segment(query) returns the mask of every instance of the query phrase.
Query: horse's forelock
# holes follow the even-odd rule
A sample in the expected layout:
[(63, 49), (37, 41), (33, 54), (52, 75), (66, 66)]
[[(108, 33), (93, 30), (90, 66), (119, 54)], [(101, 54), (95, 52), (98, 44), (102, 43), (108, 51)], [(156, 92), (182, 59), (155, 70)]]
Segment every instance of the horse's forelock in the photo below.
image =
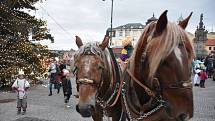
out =
[[(161, 61), (165, 59), (178, 45), (180, 41), (183, 41), (185, 45), (185, 47), (188, 53), (188, 57), (191, 61), (194, 56), (194, 51), (191, 42), (188, 37), (185, 31), (179, 27), (179, 26), (174, 23), (168, 22), (167, 28), (162, 33), (162, 34), (156, 37), (151, 37), (154, 35), (152, 35), (155, 28), (155, 22), (145, 27), (144, 31), (137, 44), (137, 46), (134, 52), (132, 59), (135, 59), (135, 60), (133, 64), (137, 64), (137, 61), (141, 61), (139, 60), (141, 56), (141, 54), (144, 52), (140, 52), (141, 49), (147, 52), (149, 64), (149, 73), (148, 78), (153, 77)], [(138, 60), (137, 60), (134, 58), (137, 58), (138, 56)], [(143, 45), (143, 43), (145, 44), (147, 45)]]
[(80, 56), (84, 55), (84, 54), (88, 55), (86, 54), (92, 54), (98, 56), (102, 58), (104, 57), (104, 53), (103, 53), (101, 48), (99, 47), (99, 43), (97, 42), (89, 42), (91, 43), (87, 43), (79, 48), (79, 50), (77, 50), (74, 56), (75, 56), (76, 60), (80, 58)]

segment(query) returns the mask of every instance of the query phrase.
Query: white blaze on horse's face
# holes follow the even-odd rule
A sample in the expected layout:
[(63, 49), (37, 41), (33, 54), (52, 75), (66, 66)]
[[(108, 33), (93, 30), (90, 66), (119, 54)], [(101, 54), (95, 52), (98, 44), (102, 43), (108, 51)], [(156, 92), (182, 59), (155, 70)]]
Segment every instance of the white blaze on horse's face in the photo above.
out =
[(175, 55), (178, 60), (182, 66), (182, 53), (180, 49), (178, 48), (180, 47), (175, 47), (174, 50)]

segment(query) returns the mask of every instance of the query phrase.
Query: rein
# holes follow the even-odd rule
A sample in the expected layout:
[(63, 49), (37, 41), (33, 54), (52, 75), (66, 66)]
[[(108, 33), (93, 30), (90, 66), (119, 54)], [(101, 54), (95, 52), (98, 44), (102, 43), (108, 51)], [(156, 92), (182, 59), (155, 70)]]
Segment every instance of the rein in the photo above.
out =
[(126, 69), (126, 70), (131, 78), (144, 89), (149, 96), (154, 97), (155, 97), (155, 93), (152, 91), (151, 90), (151, 89), (147, 87), (147, 86), (143, 84), (131, 73), (129, 69)]
[[(120, 70), (118, 64), (115, 59), (114, 54), (111, 48), (108, 48), (111, 58), (112, 61), (111, 62), (113, 66), (112, 66), (114, 70), (113, 75), (114, 78), (115, 76), (115, 80), (116, 82), (114, 90), (112, 94), (106, 101), (103, 101), (101, 100), (97, 102), (104, 108), (108, 107), (106, 106), (110, 107), (114, 107), (116, 104), (120, 96), (121, 92), (120, 90), (122, 89), (123, 81), (120, 81)], [(112, 102), (112, 103), (109, 102), (113, 101)], [(115, 96), (115, 100), (114, 98)]]
[[(164, 101), (160, 98), (156, 97), (154, 92), (145, 85), (140, 82), (130, 71), (127, 67), (129, 66), (126, 66), (125, 71), (123, 74), (124, 76), (122, 90), (121, 89), (122, 97), (123, 101), (126, 113), (127, 113), (130, 120), (135, 121), (141, 120), (145, 118), (146, 118), (162, 108), (163, 107), (165, 107), (164, 103), (166, 102)], [(138, 109), (134, 109), (135, 105), (134, 107), (131, 102), (129, 104), (127, 100), (128, 100), (128, 94), (126, 97), (126, 93), (130, 93), (128, 92), (129, 90), (128, 86), (130, 86), (129, 83), (133, 80), (138, 84), (145, 90), (148, 95), (154, 99), (156, 99), (159, 104), (154, 108), (146, 112), (142, 111), (141, 108), (143, 107), (138, 107), (140, 108), (140, 112)], [(129, 79), (125, 79), (125, 78), (126, 72), (130, 78)], [(135, 116), (131, 114), (135, 114), (139, 115), (139, 117), (135, 117)], [(132, 109), (128, 108), (131, 107), (133, 107), (133, 112)]]

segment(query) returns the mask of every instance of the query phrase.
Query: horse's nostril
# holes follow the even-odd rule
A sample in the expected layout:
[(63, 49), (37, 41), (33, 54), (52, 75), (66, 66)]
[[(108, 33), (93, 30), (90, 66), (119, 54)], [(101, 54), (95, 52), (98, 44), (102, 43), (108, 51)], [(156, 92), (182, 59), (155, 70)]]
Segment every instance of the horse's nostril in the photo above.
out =
[(88, 108), (90, 111), (94, 111), (95, 109), (93, 105), (89, 105)]
[(80, 109), (79, 105), (76, 105), (76, 111), (81, 114), (82, 117), (91, 117), (92, 116), (92, 112), (93, 106), (87, 105), (89, 106), (81, 107)]

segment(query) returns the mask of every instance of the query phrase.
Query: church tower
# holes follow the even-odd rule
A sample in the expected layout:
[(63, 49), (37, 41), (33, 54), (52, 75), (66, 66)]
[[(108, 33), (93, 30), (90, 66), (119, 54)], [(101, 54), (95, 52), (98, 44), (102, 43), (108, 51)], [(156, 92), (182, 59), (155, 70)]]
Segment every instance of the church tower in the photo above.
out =
[(207, 51), (205, 49), (205, 44), (207, 40), (207, 35), (208, 31), (204, 29), (206, 28), (205, 27), (203, 21), (203, 14), (201, 14), (200, 17), (200, 21), (198, 26), (197, 27), (196, 31), (195, 31), (194, 46), (196, 54), (197, 59), (198, 58), (207, 56)]

